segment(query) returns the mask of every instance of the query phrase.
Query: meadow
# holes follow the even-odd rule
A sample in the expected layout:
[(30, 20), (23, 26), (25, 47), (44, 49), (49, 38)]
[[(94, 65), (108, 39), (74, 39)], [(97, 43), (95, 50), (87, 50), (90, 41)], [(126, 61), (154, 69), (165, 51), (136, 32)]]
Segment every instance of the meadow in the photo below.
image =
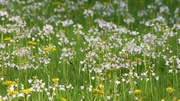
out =
[(180, 5), (180, 0), (93, 0), (8, 0), (0, 0), (0, 101), (180, 101)]

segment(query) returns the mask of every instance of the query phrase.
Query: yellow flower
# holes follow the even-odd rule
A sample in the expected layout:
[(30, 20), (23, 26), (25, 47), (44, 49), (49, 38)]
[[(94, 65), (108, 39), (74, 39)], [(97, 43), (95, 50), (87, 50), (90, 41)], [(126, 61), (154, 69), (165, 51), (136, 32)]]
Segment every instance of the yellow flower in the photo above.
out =
[(174, 1), (175, 0), (170, 0), (170, 3), (173, 3)]
[(104, 85), (103, 84), (99, 84), (99, 88), (102, 89), (104, 88)]
[(173, 101), (177, 101), (177, 97), (175, 95), (173, 98)]
[(21, 92), (27, 94), (33, 93), (32, 92), (32, 91), (29, 87), (28, 89), (24, 89), (19, 92)]
[(162, 29), (162, 33), (166, 32), (164, 31), (166, 30)]
[(161, 99), (161, 101), (165, 101), (165, 99)]
[(12, 39), (10, 38), (5, 38), (4, 41), (10, 41)]
[(28, 44), (31, 45), (36, 45), (37, 43), (32, 41), (28, 41)]
[(171, 87), (167, 87), (166, 90), (169, 94), (170, 93), (174, 92), (174, 89)]
[(84, 10), (85, 6), (84, 8), (84, 4), (83, 6), (82, 4), (80, 8), (83, 10)]
[(63, 30), (59, 30), (63, 33), (67, 32), (64, 30)]
[(16, 85), (17, 83), (14, 81), (4, 81), (2, 84), (6, 86)]
[(51, 46), (49, 47), (47, 47), (43, 50), (47, 51), (52, 52), (50, 51), (55, 51), (57, 49), (55, 47)]
[(93, 89), (92, 92), (96, 93), (94, 94), (100, 94), (98, 95), (104, 94), (104, 92), (100, 90), (96, 89)]
[(138, 97), (138, 101), (143, 101), (143, 98), (140, 97), (139, 99)]
[(103, 5), (106, 6), (107, 6), (108, 3), (107, 2), (103, 2)]
[(141, 90), (138, 89), (134, 91), (134, 94), (137, 95), (141, 94)]
[(54, 78), (51, 80), (55, 83), (58, 83), (59, 79), (60, 78)]
[(8, 90), (8, 92), (10, 95), (14, 95), (19, 94), (19, 92), (12, 90)]
[(139, 63), (142, 61), (141, 58), (135, 58), (135, 61)]
[(67, 99), (63, 98), (61, 98), (61, 101), (67, 101)]
[(111, 77), (111, 73), (110, 73), (107, 75), (108, 79), (112, 78)]
[(144, 4), (145, 0), (140, 0), (140, 3), (143, 4)]
[(60, 2), (53, 2), (50, 4), (54, 5), (57, 5), (64, 6), (64, 4)]
[(126, 55), (126, 52), (121, 52), (121, 55)]
[(1, 97), (0, 100), (1, 101), (2, 101)]

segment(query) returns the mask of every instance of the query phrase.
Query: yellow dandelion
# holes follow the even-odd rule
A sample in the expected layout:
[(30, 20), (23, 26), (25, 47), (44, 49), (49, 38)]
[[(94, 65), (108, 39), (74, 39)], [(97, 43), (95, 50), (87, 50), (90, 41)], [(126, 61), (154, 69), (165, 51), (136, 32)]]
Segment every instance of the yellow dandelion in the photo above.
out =
[(121, 55), (126, 55), (126, 52), (121, 52)]
[(175, 95), (173, 98), (173, 101), (177, 101), (177, 97)]
[(67, 32), (64, 30), (63, 30), (59, 30), (63, 33)]
[(32, 92), (32, 91), (29, 87), (28, 89), (24, 89), (19, 92), (21, 92), (27, 94), (33, 93)]
[(1, 97), (0, 100), (1, 101), (2, 101)]
[(171, 87), (167, 87), (166, 90), (169, 94), (170, 93), (174, 92), (174, 89)]
[(102, 58), (98, 58), (99, 62), (102, 62)]
[(15, 95), (20, 93), (17, 91), (11, 90), (7, 90), (7, 92), (11, 95)]
[(64, 4), (60, 2), (53, 2), (50, 4), (54, 5), (57, 5), (64, 6)]
[(56, 48), (52, 46), (48, 47), (47, 47), (43, 50), (51, 52), (56, 50)]
[(161, 101), (165, 101), (165, 99), (161, 99)]
[(58, 83), (59, 79), (60, 78), (54, 78), (51, 80), (55, 83)]
[(140, 3), (143, 4), (145, 3), (145, 0), (140, 0)]
[(107, 6), (108, 3), (107, 2), (103, 2), (103, 5), (106, 6)]
[(141, 94), (141, 90), (138, 89), (134, 91), (135, 96), (136, 95), (140, 95)]
[(179, 101), (180, 101), (180, 99), (176, 100)]
[(141, 97), (137, 99), (139, 100), (137, 101), (143, 101), (143, 98)]
[(162, 29), (162, 33), (166, 32), (164, 31), (166, 30)]
[(84, 6), (83, 4), (80, 8), (81, 8), (83, 11), (85, 7)]
[(56, 2), (53, 2), (50, 4), (55, 5), (56, 5)]
[(67, 101), (67, 99), (63, 98), (61, 98), (61, 101)]
[(170, 0), (170, 3), (173, 3), (174, 1), (175, 0)]
[(9, 86), (18, 84), (14, 81), (4, 81), (2, 84), (9, 87)]
[(127, 63), (128, 63), (132, 62), (131, 61), (129, 58), (127, 61), (126, 59)]
[(10, 41), (12, 39), (8, 37), (9, 38), (5, 38), (4, 41)]
[(143, 60), (140, 58), (135, 58), (135, 61), (139, 63)]
[(101, 95), (105, 93), (104, 92), (100, 90), (96, 89), (93, 89), (92, 91), (93, 93)]
[(100, 77), (98, 76), (96, 76), (97, 81), (100, 81)]
[(111, 77), (111, 73), (110, 73), (107, 75), (108, 79), (112, 78)]
[(101, 89), (105, 88), (104, 87), (104, 85), (103, 84), (99, 84), (98, 88), (99, 87)]
[(37, 43), (32, 41), (28, 41), (28, 44), (31, 45), (36, 45)]

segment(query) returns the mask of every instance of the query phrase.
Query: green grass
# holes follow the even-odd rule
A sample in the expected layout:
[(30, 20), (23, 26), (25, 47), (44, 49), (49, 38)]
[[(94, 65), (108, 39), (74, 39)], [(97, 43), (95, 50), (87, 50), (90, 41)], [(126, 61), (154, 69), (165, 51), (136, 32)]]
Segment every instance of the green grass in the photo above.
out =
[[(79, 0), (49, 0), (48, 2), (35, 0), (29, 3), (24, 0), (19, 2), (15, 1), (6, 1), (9, 3), (0, 6), (0, 81), (0, 101), (75, 101), (160, 101), (180, 101), (180, 86), (179, 82), (180, 71), (178, 66), (179, 62), (179, 52), (180, 45), (178, 40), (180, 39), (179, 33), (180, 28), (174, 26), (180, 26), (179, 23), (180, 16), (175, 17), (174, 11), (178, 9), (179, 0), (162, 0), (162, 5), (154, 2), (156, 0), (123, 0), (119, 3), (114, 0), (85, 1), (80, 3)], [(93, 16), (89, 16), (85, 17), (84, 10), (93, 11)], [(63, 26), (62, 22), (68, 20), (74, 21), (71, 25)], [(160, 12), (161, 7), (168, 7), (170, 13)], [(8, 17), (3, 20), (2, 12), (8, 12)], [(147, 14), (143, 16), (138, 16), (139, 12), (143, 10)], [(4, 85), (8, 81), (13, 81), (17, 84)], [(59, 81), (55, 82), (51, 79), (59, 77)], [(161, 16), (165, 21), (160, 21), (156, 20)], [(11, 17), (17, 17), (18, 20), (11, 21)], [(98, 7), (103, 6), (99, 9), (94, 8), (97, 3)], [(127, 24), (128, 20), (136, 19)], [(132, 35), (133, 31), (140, 34)], [(24, 89), (30, 92), (24, 93)], [(83, 28), (77, 27), (79, 24)], [(38, 7), (30, 8), (35, 5)], [(31, 40), (34, 44), (29, 43)], [(180, 15), (178, 11), (176, 15)], [(149, 26), (145, 25), (149, 22)], [(153, 6), (152, 9), (148, 7)], [(73, 6), (76, 10), (72, 9)]]

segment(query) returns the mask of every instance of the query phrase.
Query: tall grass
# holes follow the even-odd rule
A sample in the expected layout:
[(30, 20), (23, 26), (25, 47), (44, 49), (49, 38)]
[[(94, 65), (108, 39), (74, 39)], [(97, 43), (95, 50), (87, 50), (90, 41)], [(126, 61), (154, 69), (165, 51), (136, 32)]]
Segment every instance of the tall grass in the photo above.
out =
[(0, 101), (88, 101), (171, 101), (180, 101), (180, 77), (180, 65), (179, 50), (180, 38), (179, 34), (180, 28), (180, 9), (178, 3), (180, 3), (178, 0), (153, 0), (149, 1), (145, 0), (101, 0), (97, 1), (85, 0), (46, 0), (42, 1), (34, 0), (24, 0), (20, 1), (12, 0), (2, 0), (0, 3), (0, 75)]

